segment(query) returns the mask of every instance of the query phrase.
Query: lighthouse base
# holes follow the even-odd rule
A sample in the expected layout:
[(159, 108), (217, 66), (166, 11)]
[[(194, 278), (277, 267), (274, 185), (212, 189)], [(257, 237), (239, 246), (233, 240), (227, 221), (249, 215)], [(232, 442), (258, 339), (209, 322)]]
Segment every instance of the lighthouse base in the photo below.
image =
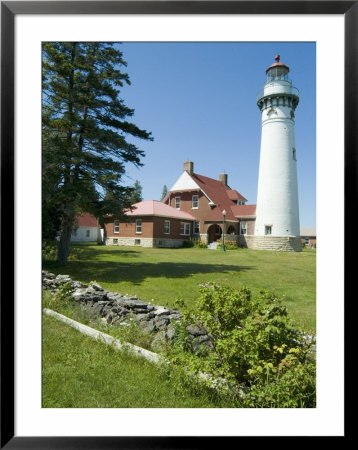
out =
[(238, 241), (239, 246), (255, 249), (262, 250), (276, 251), (289, 252), (302, 252), (302, 246), (300, 237), (292, 236), (246, 236), (240, 235)]

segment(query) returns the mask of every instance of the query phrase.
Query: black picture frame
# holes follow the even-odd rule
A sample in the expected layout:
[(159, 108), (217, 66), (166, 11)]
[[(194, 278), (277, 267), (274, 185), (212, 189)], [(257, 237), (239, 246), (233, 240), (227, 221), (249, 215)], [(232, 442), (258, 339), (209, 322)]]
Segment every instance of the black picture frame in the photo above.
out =
[[(333, 14), (344, 15), (345, 23), (345, 124), (344, 132), (345, 144), (345, 236), (348, 234), (348, 227), (353, 218), (351, 205), (357, 205), (357, 172), (358, 76), (358, 1), (235, 1), (132, 1), (1, 1), (1, 264), (1, 438), (0, 447), (7, 449), (87, 449), (157, 449), (161, 448), (170, 449), (204, 448), (209, 445), (218, 446), (237, 445), (236, 437), (62, 437), (27, 437), (14, 435), (15, 408), (14, 401), (14, 301), (14, 236), (13, 232), (14, 212), (14, 27), (15, 16), (19, 14), (276, 14)], [(350, 247), (345, 237), (345, 291), (347, 292), (349, 280), (353, 278), (354, 265), (348, 263)], [(334, 58), (334, 49), (332, 49), (332, 61)]]

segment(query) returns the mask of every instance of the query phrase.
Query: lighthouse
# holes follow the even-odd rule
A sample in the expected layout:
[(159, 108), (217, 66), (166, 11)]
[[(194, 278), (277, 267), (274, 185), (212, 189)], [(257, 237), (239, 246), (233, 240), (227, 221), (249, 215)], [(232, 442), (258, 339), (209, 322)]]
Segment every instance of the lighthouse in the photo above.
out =
[(297, 171), (297, 157), (295, 141), (295, 111), (299, 101), (299, 93), (288, 76), (289, 72), (289, 67), (280, 61), (280, 55), (276, 55), (275, 61), (266, 71), (266, 82), (257, 98), (257, 103), (262, 115), (262, 126), (256, 216), (254, 248), (284, 251), (301, 251), (298, 196)]

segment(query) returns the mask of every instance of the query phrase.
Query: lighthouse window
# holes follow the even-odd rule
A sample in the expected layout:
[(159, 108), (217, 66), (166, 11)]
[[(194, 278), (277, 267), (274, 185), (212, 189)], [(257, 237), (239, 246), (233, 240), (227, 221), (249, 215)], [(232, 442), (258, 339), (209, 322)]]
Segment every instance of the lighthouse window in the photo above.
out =
[(267, 224), (265, 227), (265, 235), (271, 235), (272, 233), (272, 226), (270, 225), (268, 226)]
[(297, 161), (296, 156), (296, 150), (297, 149), (293, 148), (293, 160), (296, 161)]

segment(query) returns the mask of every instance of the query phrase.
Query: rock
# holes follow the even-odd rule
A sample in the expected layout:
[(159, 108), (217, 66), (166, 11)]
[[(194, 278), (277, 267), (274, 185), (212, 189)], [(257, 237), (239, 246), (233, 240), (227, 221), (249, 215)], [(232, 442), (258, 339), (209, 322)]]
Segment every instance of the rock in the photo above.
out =
[(92, 281), (91, 280), (90, 285), (94, 290), (99, 291), (103, 291), (103, 288), (98, 284)]
[(207, 334), (207, 331), (203, 328), (196, 325), (190, 325), (186, 327), (187, 331), (187, 332), (195, 337), (205, 335)]
[(65, 284), (65, 283), (73, 281), (72, 280), (72, 278), (68, 275), (57, 275), (56, 277), (56, 281), (57, 281), (61, 284)]
[(169, 340), (173, 340), (175, 336), (176, 332), (175, 327), (173, 326), (168, 326), (166, 333), (166, 338)]
[(155, 350), (159, 350), (163, 348), (166, 344), (166, 335), (165, 331), (158, 331), (160, 332), (156, 333), (151, 342), (151, 347)]
[(169, 313), (173, 311), (169, 309), (160, 306), (156, 306), (158, 307), (155, 307), (154, 311), (153, 311), (156, 316), (165, 315), (171, 314)]
[(140, 322), (140, 325), (143, 330), (144, 331), (148, 333), (152, 333), (155, 329), (155, 325), (153, 320), (148, 320), (150, 321), (144, 321)]
[(156, 318), (154, 321), (156, 328), (159, 329), (166, 327), (170, 322), (171, 321), (167, 318)]

